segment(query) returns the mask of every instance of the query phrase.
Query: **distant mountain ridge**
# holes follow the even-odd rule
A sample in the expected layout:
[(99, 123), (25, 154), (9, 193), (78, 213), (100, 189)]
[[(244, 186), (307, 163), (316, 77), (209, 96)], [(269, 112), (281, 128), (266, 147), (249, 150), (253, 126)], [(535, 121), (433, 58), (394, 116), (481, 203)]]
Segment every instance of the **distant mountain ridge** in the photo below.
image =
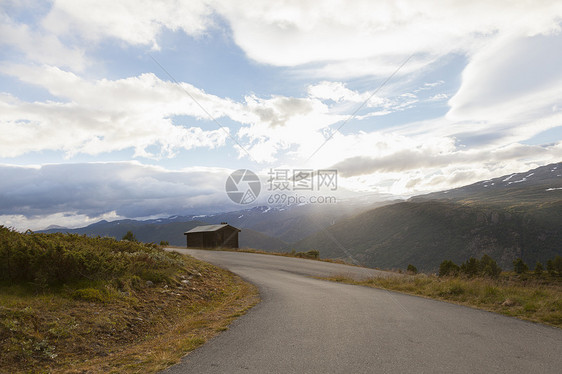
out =
[(518, 201), (529, 203), (542, 202), (559, 199), (560, 194), (555, 192), (562, 190), (562, 163), (554, 163), (524, 172), (518, 173), (514, 173), (491, 179), (474, 183), (469, 185), (458, 188), (416, 196), (410, 199), (413, 201), (442, 199), (447, 200), (463, 202), (481, 202), (501, 204), (513, 204)]
[(507, 269), (515, 257), (521, 257), (532, 267), (537, 260), (543, 262), (557, 254), (562, 254), (562, 162), (519, 173), (511, 174), (462, 187), (413, 197), (406, 201), (388, 201), (372, 204), (341, 203), (332, 205), (310, 205), (283, 207), (271, 207), (261, 206), (218, 214), (177, 216), (140, 221), (136, 220), (102, 221), (77, 229), (52, 228), (41, 232), (69, 232), (90, 235), (111, 236), (119, 239), (130, 229), (140, 241), (153, 242), (167, 241), (173, 245), (185, 245), (184, 232), (198, 225), (226, 222), (241, 229), (240, 246), (273, 251), (303, 250), (318, 249), (322, 257), (351, 259), (367, 266), (386, 268), (405, 268), (410, 262), (422, 270), (434, 271), (443, 259), (461, 262), (472, 256), (479, 257), (486, 252)]
[(520, 257), (533, 267), (536, 261), (543, 262), (562, 253), (562, 163), (556, 163), (522, 173), (517, 173), (451, 190), (413, 197), (407, 201), (378, 208), (344, 220), (295, 244), (298, 249), (319, 249), (321, 257), (352, 259), (368, 266), (386, 268), (404, 268), (410, 263), (423, 270), (434, 271), (445, 258), (461, 263), (471, 256), (478, 257), (486, 253), (495, 258), (504, 269), (509, 269), (514, 258)]
[(37, 231), (46, 233), (61, 232), (84, 234), (91, 236), (109, 236), (119, 239), (128, 231), (132, 231), (139, 241), (158, 243), (163, 240), (167, 241), (172, 245), (185, 245), (184, 232), (198, 225), (215, 224), (225, 222), (242, 229), (240, 236), (240, 246), (271, 251), (288, 251), (290, 246), (288, 243), (295, 242), (317, 231), (334, 223), (341, 218), (384, 203), (378, 203), (367, 205), (310, 206), (306, 205), (299, 206), (277, 207), (259, 206), (236, 211), (203, 215), (199, 214), (152, 219), (142, 221), (129, 219), (112, 221), (103, 220), (82, 228), (71, 229), (60, 227), (51, 227), (45, 230)]

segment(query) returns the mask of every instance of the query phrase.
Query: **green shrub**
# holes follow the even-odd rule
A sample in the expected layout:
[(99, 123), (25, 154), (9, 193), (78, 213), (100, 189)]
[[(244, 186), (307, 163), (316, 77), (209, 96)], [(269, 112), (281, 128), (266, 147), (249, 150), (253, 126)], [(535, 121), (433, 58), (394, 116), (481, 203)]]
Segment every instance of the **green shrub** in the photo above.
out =
[(458, 274), (459, 272), (459, 266), (454, 263), (453, 261), (449, 260), (445, 260), (440, 264), (439, 269), (439, 274), (437, 274), (441, 277), (446, 276), (454, 276)]
[(169, 275), (165, 273), (165, 272), (161, 270), (150, 269), (146, 269), (141, 271), (139, 275), (141, 279), (145, 280), (146, 281), (150, 281), (154, 283), (158, 283), (166, 281), (170, 279)]
[(472, 257), (461, 265), (460, 267), (451, 261), (450, 260), (446, 260), (441, 263), (439, 269), (439, 276), (455, 276), (461, 273), (470, 277), (479, 276), (497, 278), (500, 274), (502, 270), (498, 265), (496, 261), (486, 254), (484, 254), (480, 260)]
[(544, 270), (543, 265), (539, 262), (537, 262), (535, 266), (534, 273), (538, 276), (542, 275), (542, 274)]
[(53, 284), (65, 284), (84, 280), (88, 281), (105, 280), (113, 278), (137, 276), (142, 278), (149, 272), (161, 274), (149, 276), (155, 280), (160, 281), (184, 266), (183, 258), (179, 254), (162, 250), (156, 244), (145, 244), (129, 241), (120, 241), (110, 238), (93, 238), (72, 234), (37, 234), (30, 232), (22, 234), (0, 225), (0, 280), (12, 283), (30, 283), (41, 289)]
[(518, 274), (522, 274), (528, 271), (528, 267), (523, 261), (521, 258), (517, 258), (517, 259), (513, 261), (514, 268), (514, 272)]
[(562, 276), (562, 257), (557, 255), (553, 261), (553, 267), (554, 273), (558, 275), (558, 276)]
[(407, 272), (411, 273), (412, 274), (416, 274), (418, 273), (418, 269), (413, 265), (412, 264), (408, 264), (407, 268)]
[(137, 240), (135, 236), (132, 231), (127, 231), (127, 232), (122, 238), (122, 240), (132, 241), (133, 242), (137, 242)]
[(101, 291), (97, 289), (93, 288), (86, 288), (82, 289), (79, 289), (73, 292), (72, 296), (74, 299), (87, 301), (92, 302), (104, 302), (105, 298)]
[(471, 277), (475, 276), (479, 274), (480, 266), (478, 259), (471, 257), (465, 263), (461, 264), (460, 269), (461, 272), (470, 277)]
[(317, 250), (310, 250), (306, 252), (307, 257), (317, 259), (319, 258), (319, 251)]
[(486, 254), (484, 254), (479, 262), (479, 275), (485, 276), (493, 278), (497, 278), (500, 274), (502, 270), (498, 265), (496, 261)]
[(546, 268), (548, 272), (551, 276), (562, 276), (562, 258), (561, 256), (557, 256), (553, 259), (548, 259)]
[(168, 241), (164, 241), (164, 240), (160, 242), (160, 246), (169, 246), (169, 242)]
[(551, 276), (555, 276), (556, 274), (556, 272), (554, 266), (554, 261), (552, 259), (548, 259), (546, 267), (548, 272)]
[(296, 256), (294, 257), (305, 258), (318, 259), (319, 257), (319, 251), (317, 250), (310, 250), (306, 252), (296, 252), (296, 254), (294, 250), (291, 253), (291, 255)]

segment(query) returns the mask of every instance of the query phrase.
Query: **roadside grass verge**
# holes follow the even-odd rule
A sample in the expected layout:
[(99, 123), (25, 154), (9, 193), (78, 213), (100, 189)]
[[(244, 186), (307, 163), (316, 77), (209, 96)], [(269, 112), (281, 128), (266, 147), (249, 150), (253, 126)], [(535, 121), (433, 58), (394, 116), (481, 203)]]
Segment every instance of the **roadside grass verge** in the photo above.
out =
[(154, 245), (100, 238), (89, 238), (76, 235), (19, 233), (0, 227), (0, 267), (4, 266), (0, 275), (0, 373), (150, 373), (159, 371), (179, 361), (181, 357), (225, 329), (233, 319), (243, 314), (259, 301), (257, 289), (229, 272), (190, 257), (168, 252)]
[(377, 277), (359, 281), (340, 276), (321, 279), (388, 290), (440, 300), (490, 311), (530, 321), (537, 322), (562, 328), (562, 283), (554, 279), (535, 279), (531, 277), (521, 277), (511, 274), (503, 274), (497, 279), (485, 278), (439, 277), (432, 275), (419, 274), (414, 276), (392, 277)]
[[(294, 249), (290, 252), (280, 252), (266, 251), (257, 249), (249, 248), (241, 248), (237, 249), (229, 248), (217, 247), (219, 248), (187, 248), (190, 249), (217, 251), (240, 252), (262, 254), (286, 257), (290, 257), (314, 260), (318, 261), (342, 264), (353, 266), (360, 266), (355, 264), (351, 264), (345, 261), (340, 259), (320, 258), (318, 250), (312, 250), (304, 252), (296, 252)], [(174, 246), (165, 246), (171, 248), (186, 249), (186, 247)]]

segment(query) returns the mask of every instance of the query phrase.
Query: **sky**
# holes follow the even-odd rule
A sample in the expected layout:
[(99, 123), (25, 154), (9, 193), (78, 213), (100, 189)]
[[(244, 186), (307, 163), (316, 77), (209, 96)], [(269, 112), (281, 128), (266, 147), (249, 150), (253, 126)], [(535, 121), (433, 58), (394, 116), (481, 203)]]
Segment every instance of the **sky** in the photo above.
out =
[(393, 1), (336, 0), (332, 1), (126, 0), (62, 0), (58, 1), (0, 0), (0, 224), (22, 230), (54, 226), (79, 227), (104, 219), (163, 217), (243, 209), (228, 199), (224, 184), (233, 170), (248, 169), (259, 175), (264, 187), (256, 204), (265, 203), (268, 175), (278, 170), (337, 170), (337, 197), (344, 198), (368, 195), (375, 198), (404, 197), (452, 188), (562, 160), (562, 2), (558, 1)]

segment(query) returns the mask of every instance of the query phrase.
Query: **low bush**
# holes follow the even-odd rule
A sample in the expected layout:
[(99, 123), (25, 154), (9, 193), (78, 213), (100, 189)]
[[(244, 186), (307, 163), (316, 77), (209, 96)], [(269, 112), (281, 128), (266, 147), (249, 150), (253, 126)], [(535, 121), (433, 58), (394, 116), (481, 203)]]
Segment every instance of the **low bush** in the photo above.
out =
[(462, 273), (470, 277), (472, 277), (478, 275), (480, 269), (479, 268), (479, 263), (478, 259), (471, 257), (465, 262), (461, 264), (460, 269), (461, 273)]
[(122, 240), (133, 241), (133, 242), (137, 242), (137, 240), (133, 232), (131, 231), (127, 231), (127, 232), (122, 238)]
[(518, 274), (522, 274), (529, 270), (527, 265), (525, 264), (521, 258), (517, 258), (517, 259), (513, 261), (514, 268), (514, 272)]
[(440, 264), (439, 269), (439, 273), (437, 274), (441, 277), (446, 276), (454, 276), (458, 274), (460, 270), (459, 266), (454, 263), (453, 261), (449, 260), (445, 260)]
[(135, 276), (158, 283), (164, 280), (184, 265), (181, 255), (165, 251), (154, 244), (146, 244), (130, 241), (119, 241), (112, 238), (94, 238), (73, 234), (37, 234), (30, 232), (23, 234), (0, 225), (0, 281), (12, 284), (23, 283), (32, 284), (39, 288), (44, 288), (51, 285), (64, 284), (81, 281), (92, 281)]
[(296, 257), (303, 258), (318, 259), (319, 257), (319, 251), (317, 250), (310, 250), (306, 252), (296, 252), (296, 254), (293, 250), (292, 255), (294, 255)]
[(407, 268), (407, 272), (411, 274), (416, 274), (418, 273), (418, 269), (413, 265), (412, 264), (408, 264)]
[(551, 276), (562, 276), (562, 258), (561, 256), (557, 256), (553, 259), (551, 259), (547, 261), (547, 270)]
[(478, 276), (496, 278), (501, 274), (502, 269), (498, 266), (496, 261), (486, 254), (484, 254), (480, 260), (472, 257), (460, 266), (460, 267), (450, 260), (446, 260), (441, 263), (439, 269), (439, 276), (456, 276), (460, 274), (470, 277), (474, 277)]
[(84, 289), (79, 289), (73, 292), (72, 296), (74, 299), (87, 301), (94, 302), (104, 302), (106, 298), (104, 296), (100, 290), (99, 289), (91, 288), (86, 288)]
[(498, 265), (496, 261), (486, 254), (484, 254), (479, 262), (479, 274), (483, 276), (489, 276), (487, 277), (497, 278), (501, 274), (502, 270)]

